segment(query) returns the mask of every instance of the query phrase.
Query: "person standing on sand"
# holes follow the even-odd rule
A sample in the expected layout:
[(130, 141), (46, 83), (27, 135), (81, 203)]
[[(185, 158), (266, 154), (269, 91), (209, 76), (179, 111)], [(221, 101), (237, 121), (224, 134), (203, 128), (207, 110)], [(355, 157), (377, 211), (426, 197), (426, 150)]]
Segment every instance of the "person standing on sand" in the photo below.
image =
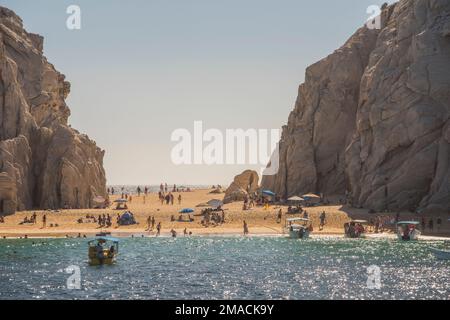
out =
[(160, 235), (161, 227), (161, 222), (159, 222), (156, 228), (157, 230), (156, 236), (159, 236)]
[(151, 230), (153, 230), (155, 225), (155, 220), (154, 216), (152, 216), (151, 223)]
[(178, 196), (178, 204), (181, 205), (181, 203), (182, 197), (180, 193)]
[(141, 191), (140, 185), (139, 187), (138, 185), (136, 192), (137, 190), (138, 197), (140, 197)]
[(187, 228), (184, 228), (184, 232), (183, 230), (184, 236), (187, 236), (188, 235)]
[(249, 232), (247, 223), (244, 219), (243, 224), (244, 237), (246, 234), (247, 236)]
[(280, 208), (278, 212), (277, 219), (276, 221), (278, 224), (281, 223), (282, 217), (282, 209)]
[(151, 227), (151, 222), (152, 220), (150, 215), (147, 219), (147, 227), (146, 231), (149, 231)]
[(171, 192), (170, 194), (169, 192), (170, 200), (171, 205), (175, 204), (174, 203), (174, 196)]
[(326, 215), (325, 211), (323, 211), (320, 216), (320, 221), (319, 230), (322, 231), (324, 227), (325, 223)]
[(45, 228), (46, 227), (46, 223), (47, 219), (46, 220), (46, 215), (44, 214), (42, 218), (42, 222), (43, 224), (42, 228)]

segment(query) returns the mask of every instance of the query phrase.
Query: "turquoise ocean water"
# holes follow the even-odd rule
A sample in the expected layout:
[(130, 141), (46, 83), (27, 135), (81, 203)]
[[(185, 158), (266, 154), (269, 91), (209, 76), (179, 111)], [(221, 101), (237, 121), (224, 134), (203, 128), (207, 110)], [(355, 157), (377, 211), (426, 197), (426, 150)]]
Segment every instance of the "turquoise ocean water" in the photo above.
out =
[[(235, 299), (450, 299), (450, 261), (437, 261), (429, 251), (430, 247), (444, 247), (443, 241), (430, 242), (426, 241), (404, 243), (392, 240), (347, 240), (338, 238), (299, 240), (294, 240), (278, 237), (198, 237), (186, 238), (127, 238), (121, 240), (119, 256), (115, 265), (92, 267), (87, 264), (87, 239), (34, 239), (0, 240), (0, 299)], [(81, 289), (68, 289), (66, 283), (71, 274), (66, 273), (66, 268), (74, 265), (80, 268)], [(373, 283), (373, 273), (367, 272), (369, 266), (377, 266), (380, 271), (380, 290), (367, 285)]]

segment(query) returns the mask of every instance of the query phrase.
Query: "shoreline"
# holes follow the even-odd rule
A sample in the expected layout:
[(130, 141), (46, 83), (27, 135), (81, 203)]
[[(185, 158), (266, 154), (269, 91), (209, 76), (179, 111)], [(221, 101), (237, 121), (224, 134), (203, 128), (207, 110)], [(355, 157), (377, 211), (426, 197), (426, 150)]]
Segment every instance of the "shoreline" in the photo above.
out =
[[(242, 232), (238, 232), (229, 230), (231, 231), (211, 232), (193, 232), (193, 234), (185, 236), (181, 234), (174, 238), (234, 238), (238, 237), (247, 238), (288, 238), (288, 235), (281, 233), (255, 232), (244, 236)], [(97, 232), (89, 232), (81, 233), (81, 237), (78, 236), (78, 232), (71, 231), (66, 233), (28, 233), (26, 239), (24, 234), (4, 234), (0, 240), (14, 240), (47, 239), (87, 239), (95, 237)], [(163, 230), (159, 236), (154, 233), (144, 232), (137, 230), (127, 230), (129, 231), (111, 232), (111, 236), (119, 239), (132, 238), (138, 239), (147, 238), (172, 238), (171, 234), (169, 230)], [(376, 234), (372, 233), (367, 234), (365, 238), (353, 239), (347, 239), (350, 240), (397, 240), (396, 234), (384, 232)], [(346, 239), (343, 233), (335, 232), (322, 232), (320, 233), (314, 233), (310, 235), (310, 239), (319, 239), (334, 238)], [(450, 241), (450, 236), (437, 236), (421, 235), (418, 241)], [(300, 239), (292, 239), (296, 240)]]

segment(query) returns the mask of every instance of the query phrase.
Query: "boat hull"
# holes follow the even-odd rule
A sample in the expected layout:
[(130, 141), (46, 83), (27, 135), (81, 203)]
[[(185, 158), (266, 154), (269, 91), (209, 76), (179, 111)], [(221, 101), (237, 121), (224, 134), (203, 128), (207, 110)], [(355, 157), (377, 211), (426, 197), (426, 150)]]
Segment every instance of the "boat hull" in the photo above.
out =
[(437, 259), (442, 260), (450, 260), (450, 250), (442, 250), (434, 248), (432, 248), (430, 249)]
[(308, 239), (309, 237), (309, 231), (305, 231), (303, 234), (303, 236), (301, 236), (299, 231), (297, 230), (290, 230), (289, 233), (289, 238), (294, 239)]

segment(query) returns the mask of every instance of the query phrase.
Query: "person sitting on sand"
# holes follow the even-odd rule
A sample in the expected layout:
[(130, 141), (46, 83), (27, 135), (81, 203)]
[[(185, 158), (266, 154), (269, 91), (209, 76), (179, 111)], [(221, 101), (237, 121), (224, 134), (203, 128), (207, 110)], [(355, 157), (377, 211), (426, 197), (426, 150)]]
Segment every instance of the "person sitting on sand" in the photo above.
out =
[(0, 223), (5, 223), (4, 218), (3, 216), (0, 216)]

